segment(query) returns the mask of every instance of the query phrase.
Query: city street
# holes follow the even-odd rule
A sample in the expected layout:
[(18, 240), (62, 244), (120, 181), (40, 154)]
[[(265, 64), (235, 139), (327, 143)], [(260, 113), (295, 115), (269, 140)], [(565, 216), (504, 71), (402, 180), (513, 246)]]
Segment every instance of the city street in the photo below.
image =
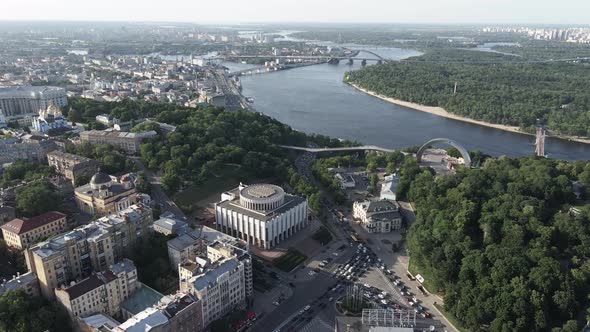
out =
[[(399, 278), (411, 291), (414, 295), (424, 307), (428, 308), (434, 320), (441, 321), (444, 327), (447, 331), (457, 331), (450, 322), (435, 308), (434, 303), (443, 304), (443, 299), (436, 295), (430, 293), (424, 294), (416, 287), (421, 284), (418, 281), (410, 279), (407, 274), (409, 258), (402, 250), (398, 253), (393, 253), (390, 247), (383, 244), (381, 241), (371, 240), (368, 245), (377, 255), (378, 257), (382, 259), (385, 266), (393, 271)], [(370, 239), (374, 237), (357, 224), (351, 225), (359, 234), (362, 239)], [(409, 222), (413, 222), (415, 217), (411, 209), (403, 209), (402, 214), (407, 217)], [(410, 208), (409, 203), (401, 202), (402, 208)]]
[(177, 217), (186, 220), (186, 216), (182, 210), (173, 202), (163, 190), (160, 178), (152, 171), (146, 167), (141, 160), (137, 157), (130, 157), (138, 168), (139, 170), (144, 172), (147, 178), (151, 185), (151, 198), (155, 203), (160, 205), (162, 212), (166, 211), (170, 211)]

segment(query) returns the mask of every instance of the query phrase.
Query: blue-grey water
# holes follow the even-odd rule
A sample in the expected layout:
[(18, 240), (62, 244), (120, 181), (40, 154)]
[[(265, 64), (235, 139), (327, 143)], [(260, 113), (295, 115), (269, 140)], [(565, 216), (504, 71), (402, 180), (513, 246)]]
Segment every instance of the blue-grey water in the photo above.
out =
[[(377, 145), (389, 148), (401, 148), (421, 144), (432, 138), (445, 137), (453, 139), (462, 144), (468, 149), (477, 149), (495, 156), (501, 155), (518, 156), (532, 154), (534, 150), (534, 137), (485, 127), (440, 117), (383, 101), (359, 91), (343, 83), (342, 79), (346, 71), (360, 68), (360, 63), (356, 62), (352, 67), (342, 62), (338, 65), (324, 64), (258, 75), (242, 77), (243, 92), (245, 96), (253, 97), (255, 110), (270, 116), (301, 131), (360, 141), (365, 144)], [(567, 159), (590, 159), (590, 145), (550, 138), (546, 142), (546, 152), (550, 158)], [(392, 48), (371, 48), (370, 50), (387, 58), (398, 59), (418, 55), (417, 51)], [(244, 64), (225, 64), (232, 70), (245, 69), (253, 66)], [(361, 52), (360, 56), (370, 56)]]

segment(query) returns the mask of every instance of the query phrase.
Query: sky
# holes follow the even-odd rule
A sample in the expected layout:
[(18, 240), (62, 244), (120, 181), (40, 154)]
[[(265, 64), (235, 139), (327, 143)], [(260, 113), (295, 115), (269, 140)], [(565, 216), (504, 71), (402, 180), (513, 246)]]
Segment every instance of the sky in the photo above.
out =
[(590, 24), (590, 0), (338, 0), (166, 0), (1, 0), (0, 20), (134, 21), (153, 21), (207, 23), (288, 22), (319, 22), (392, 23), (456, 23), (461, 24), (484, 23), (535, 23), (558, 24)]

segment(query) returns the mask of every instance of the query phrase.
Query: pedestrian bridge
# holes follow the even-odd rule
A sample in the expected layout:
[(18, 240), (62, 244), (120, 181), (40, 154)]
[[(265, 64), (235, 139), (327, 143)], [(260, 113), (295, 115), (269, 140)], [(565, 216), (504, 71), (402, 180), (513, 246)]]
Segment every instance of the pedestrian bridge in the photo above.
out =
[[(335, 152), (358, 151), (374, 151), (386, 153), (390, 153), (398, 151), (394, 149), (390, 149), (372, 145), (356, 146), (350, 147), (328, 148), (314, 148), (293, 146), (283, 145), (277, 145), (282, 148), (294, 150), (303, 151), (314, 153), (329, 152)], [(409, 153), (401, 151), (404, 155)]]

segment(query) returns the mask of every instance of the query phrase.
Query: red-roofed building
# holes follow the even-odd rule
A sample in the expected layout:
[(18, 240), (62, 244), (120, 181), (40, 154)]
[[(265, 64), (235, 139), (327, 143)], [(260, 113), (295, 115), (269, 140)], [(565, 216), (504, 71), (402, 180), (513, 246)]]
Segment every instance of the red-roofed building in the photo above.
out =
[(42, 239), (61, 233), (66, 230), (66, 215), (60, 212), (52, 211), (30, 218), (16, 218), (1, 226), (4, 239), (8, 246), (20, 250), (26, 248)]

